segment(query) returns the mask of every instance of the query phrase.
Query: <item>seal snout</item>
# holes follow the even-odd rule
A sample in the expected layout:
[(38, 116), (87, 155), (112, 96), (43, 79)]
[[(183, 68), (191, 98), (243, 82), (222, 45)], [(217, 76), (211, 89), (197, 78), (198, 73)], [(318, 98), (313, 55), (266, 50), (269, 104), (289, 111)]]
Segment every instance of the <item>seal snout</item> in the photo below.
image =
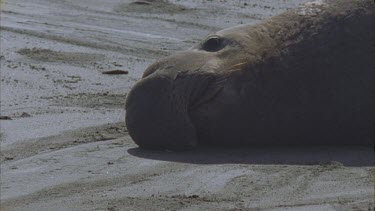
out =
[(195, 127), (191, 123), (185, 103), (182, 97), (177, 98), (173, 97), (173, 85), (174, 81), (169, 78), (152, 74), (136, 83), (128, 95), (126, 103), (126, 122), (129, 134), (137, 145), (146, 148), (155, 149), (185, 150), (195, 147), (197, 143)]

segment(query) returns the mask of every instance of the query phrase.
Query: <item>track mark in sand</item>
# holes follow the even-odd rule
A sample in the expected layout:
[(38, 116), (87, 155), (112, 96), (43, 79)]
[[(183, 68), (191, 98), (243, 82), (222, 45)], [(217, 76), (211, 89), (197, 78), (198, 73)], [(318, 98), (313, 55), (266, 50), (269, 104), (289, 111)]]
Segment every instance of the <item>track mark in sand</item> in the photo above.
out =
[(105, 92), (107, 93), (84, 93), (70, 94), (65, 96), (61, 96), (45, 97), (43, 98), (51, 101), (53, 105), (68, 107), (80, 107), (97, 109), (98, 108), (106, 108), (110, 109), (117, 108), (125, 109), (125, 103), (127, 94), (112, 94)]
[[(127, 130), (123, 121), (119, 123), (106, 124), (100, 126), (90, 127), (72, 131), (68, 131), (56, 136), (45, 137), (40, 139), (32, 139), (25, 142), (10, 145), (2, 148), (0, 159), (0, 163), (8, 162), (12, 162), (21, 159), (39, 154), (55, 151), (65, 148), (82, 144), (110, 140), (122, 137), (127, 134)], [(15, 158), (10, 161), (6, 161), (6, 157), (10, 157)]]
[(128, 12), (145, 13), (176, 13), (187, 12), (192, 9), (190, 9), (185, 7), (181, 5), (175, 4), (165, 0), (137, 0), (130, 3), (121, 3), (114, 8), (114, 11), (120, 13)]
[(21, 118), (25, 118), (33, 116), (26, 112), (17, 112), (15, 113), (14, 113), (10, 115), (4, 116), (0, 116), (0, 120), (11, 120)]
[[(362, 200), (360, 195), (359, 199), (354, 201), (352, 197), (346, 197), (327, 199), (322, 202), (321, 200), (312, 201), (308, 201), (303, 203), (300, 202), (281, 205), (274, 206), (270, 207), (264, 207), (264, 209), (269, 210), (291, 210), (289, 209), (298, 210), (373, 210), (372, 208), (374, 204), (366, 200)], [(351, 207), (351, 209), (347, 208)]]
[(16, 52), (20, 54), (32, 59), (41, 61), (46, 62), (58, 62), (65, 63), (80, 64), (97, 61), (102, 60), (106, 57), (105, 56), (100, 54), (83, 53), (79, 52), (69, 52), (55, 51), (50, 49), (34, 48), (22, 48)]
[[(353, 201), (353, 197), (357, 197), (358, 201), (369, 197), (368, 193), (355, 190), (349, 192), (338, 196), (334, 189), (331, 191), (329, 186), (319, 185), (325, 192), (321, 190), (322, 194), (311, 198), (310, 194), (314, 195), (315, 188), (318, 188), (318, 184), (324, 182), (327, 175), (337, 175), (337, 181), (341, 182), (332, 184), (335, 190), (340, 183), (344, 186), (345, 180), (340, 179), (339, 174), (344, 174), (348, 175), (350, 169), (335, 162), (327, 165), (301, 166), (265, 166), (251, 167), (255, 174), (248, 174), (233, 178), (226, 186), (223, 192), (217, 195), (218, 198), (240, 198), (245, 199), (245, 204), (247, 209), (260, 209), (273, 210), (293, 208), (296, 209), (307, 209), (311, 210), (315, 207), (320, 210), (322, 206), (332, 206), (332, 209), (338, 207), (348, 207)], [(363, 207), (368, 206), (364, 203), (360, 202), (358, 206)], [(356, 179), (348, 177), (347, 182)], [(361, 209), (352, 209), (356, 211)], [(337, 209), (342, 211), (342, 208)]]
[(115, 70), (111, 70), (102, 72), (102, 74), (111, 75), (120, 75), (127, 74), (130, 72), (126, 70), (121, 70), (117, 69)]
[(180, 194), (174, 195), (154, 194), (149, 197), (121, 197), (114, 199), (106, 199), (96, 204), (101, 204), (102, 206), (96, 209), (105, 209), (102, 204), (116, 205), (116, 207), (127, 208), (131, 208), (135, 209), (139, 208), (142, 210), (159, 210), (157, 208), (163, 208), (166, 210), (200, 210), (204, 209), (211, 210), (248, 210), (242, 205), (243, 200), (235, 199), (228, 199), (218, 198), (214, 196), (200, 196), (195, 194), (191, 195)]
[[(34, 203), (38, 204), (54, 200), (55, 199), (69, 197), (78, 193), (75, 203), (83, 204), (92, 198), (100, 198), (101, 195), (134, 185), (137, 185), (143, 182), (150, 180), (154, 177), (157, 177), (161, 175), (165, 172), (174, 171), (182, 171), (187, 167), (183, 165), (177, 167), (164, 163), (153, 165), (151, 168), (145, 167), (140, 171), (126, 175), (118, 175), (116, 176), (106, 175), (99, 177), (95, 177), (90, 180), (78, 180), (71, 182), (62, 183), (52, 186), (43, 189), (29, 194), (13, 198), (10, 198), (2, 202), (3, 207), (10, 207), (16, 204), (19, 206), (23, 206)], [(144, 161), (140, 160), (131, 160), (133, 159), (131, 155), (127, 154), (123, 159), (134, 164), (132, 167), (137, 167), (137, 163)], [(123, 192), (119, 191), (123, 194), (125, 194), (124, 198), (128, 198), (127, 195), (132, 193)], [(82, 191), (86, 191), (82, 197)], [(115, 160), (113, 166), (117, 165)], [(111, 200), (110, 198), (106, 197), (106, 200)], [(115, 194), (114, 198), (117, 198)]]
[(122, 30), (116, 29), (103, 27), (80, 24), (80, 25), (83, 29), (85, 27), (98, 31), (104, 31), (110, 33), (108, 34), (113, 34), (113, 32), (122, 33), (120, 34), (134, 35), (140, 37), (144, 37), (154, 39), (162, 39), (174, 42), (178, 42), (182, 40), (173, 37), (161, 36), (153, 34), (140, 32), (132, 31), (121, 29)]
[(0, 116), (0, 120), (11, 120), (13, 119), (9, 116)]
[(27, 29), (17, 28), (1, 25), (0, 30), (32, 36), (43, 39), (47, 39), (50, 40), (64, 43), (74, 45), (86, 47), (97, 49), (106, 50), (122, 53), (126, 55), (136, 56), (144, 58), (153, 59), (158, 59), (164, 56), (170, 55), (170, 52), (166, 52), (163, 50), (152, 49), (138, 48), (130, 46), (120, 45), (122, 46), (116, 45), (104, 44), (100, 42), (92, 42), (79, 38), (74, 38), (55, 35), (48, 33), (41, 32)]
[[(153, 195), (150, 197), (123, 197), (115, 199), (110, 199), (100, 200), (99, 199), (100, 203), (95, 203), (102, 206), (96, 208), (96, 209), (103, 210), (113, 208), (113, 210), (159, 210), (156, 208), (163, 208), (163, 210), (177, 210), (187, 208), (191, 206), (195, 206), (203, 204), (219, 204), (219, 201), (213, 200), (207, 197), (196, 197), (196, 195), (186, 196), (173, 196), (171, 197), (159, 195)], [(107, 207), (103, 206), (103, 205), (107, 204)], [(210, 205), (207, 206), (213, 209)], [(197, 210), (195, 209), (188, 209), (191, 210)]]
[[(279, 197), (281, 201), (288, 201), (297, 199), (304, 196), (306, 189), (312, 184), (311, 181), (321, 173), (326, 171), (319, 166), (313, 166), (309, 167), (305, 166), (296, 166), (290, 167), (286, 166), (275, 166), (271, 167), (265, 166), (253, 167), (253, 173), (241, 175), (233, 178), (230, 182), (227, 183), (225, 189), (223, 190), (232, 192), (234, 196), (247, 197), (260, 201), (269, 197), (269, 195), (277, 194), (275, 190), (285, 189), (285, 194)], [(290, 198), (282, 200), (285, 196)], [(256, 196), (252, 194), (256, 192)]]
[(39, 191), (26, 195), (19, 197), (10, 199), (2, 202), (2, 206), (6, 207), (10, 207), (15, 204), (27, 204), (37, 202), (41, 199), (46, 200), (51, 200), (56, 198), (60, 198), (69, 196), (73, 194), (80, 194), (84, 190), (87, 192), (93, 189), (93, 195), (96, 191), (94, 190), (107, 190), (109, 187), (119, 185), (125, 185), (133, 183), (137, 181), (142, 181), (145, 179), (137, 175), (133, 175), (129, 176), (114, 177), (113, 178), (90, 181), (80, 182), (79, 181), (75, 182), (61, 184), (48, 188), (43, 189)]

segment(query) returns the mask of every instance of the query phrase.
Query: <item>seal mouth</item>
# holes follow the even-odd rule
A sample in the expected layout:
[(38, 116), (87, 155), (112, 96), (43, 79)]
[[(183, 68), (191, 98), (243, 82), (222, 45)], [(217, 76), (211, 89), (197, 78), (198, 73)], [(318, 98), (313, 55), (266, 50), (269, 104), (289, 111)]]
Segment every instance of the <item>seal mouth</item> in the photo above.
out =
[(220, 92), (223, 88), (222, 84), (223, 80), (219, 80), (215, 75), (197, 70), (198, 71), (184, 71), (176, 72), (171, 78), (171, 74), (151, 74), (137, 82), (127, 96), (126, 105), (126, 123), (129, 134), (135, 143), (141, 147), (151, 149), (186, 150), (194, 148), (198, 144), (196, 127), (191, 119), (191, 113), (213, 100)]
[(207, 104), (218, 96), (224, 87), (224, 86), (220, 84), (221, 82), (217, 81), (214, 77), (210, 77), (207, 79), (202, 81), (202, 82), (199, 87), (195, 87), (191, 94), (189, 105), (189, 111), (192, 112), (196, 110), (206, 104)]
[(189, 72), (189, 76), (181, 76), (181, 78), (189, 78), (195, 77), (194, 84), (190, 86), (192, 86), (194, 90), (187, 90), (191, 92), (189, 100), (189, 111), (193, 111), (197, 109), (206, 104), (208, 104), (216, 98), (218, 97), (225, 87), (225, 84), (233, 78), (233, 74), (241, 70), (243, 67), (249, 64), (246, 62), (240, 62), (226, 68), (226, 71), (220, 71), (224, 73), (214, 73), (218, 71), (215, 69), (222, 69), (219, 67), (215, 67), (217, 68), (212, 67), (206, 68), (202, 67), (194, 72)]

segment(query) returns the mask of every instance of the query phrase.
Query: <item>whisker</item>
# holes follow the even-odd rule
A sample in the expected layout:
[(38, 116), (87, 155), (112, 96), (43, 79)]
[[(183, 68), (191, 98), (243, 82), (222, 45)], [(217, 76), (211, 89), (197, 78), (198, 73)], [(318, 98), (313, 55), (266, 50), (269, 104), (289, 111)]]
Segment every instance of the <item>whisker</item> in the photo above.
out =
[(229, 67), (228, 69), (235, 67), (240, 66), (247, 64), (247, 62), (241, 62), (243, 63), (238, 63)]
[(214, 84), (218, 84), (222, 83), (226, 81), (230, 75), (230, 73), (236, 71), (241, 70), (239, 67), (238, 69), (234, 69), (226, 71), (226, 73), (222, 75), (219, 79), (214, 82)]
[(227, 75), (231, 73), (232, 72), (233, 72), (241, 70), (240, 68), (236, 69), (232, 69), (227, 71), (225, 71), (225, 75)]

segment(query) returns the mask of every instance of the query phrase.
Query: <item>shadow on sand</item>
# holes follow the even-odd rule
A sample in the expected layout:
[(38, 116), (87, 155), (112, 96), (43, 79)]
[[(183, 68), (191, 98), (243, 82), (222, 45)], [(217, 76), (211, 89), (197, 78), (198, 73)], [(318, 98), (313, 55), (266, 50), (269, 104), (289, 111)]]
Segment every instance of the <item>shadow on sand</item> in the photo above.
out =
[(345, 166), (375, 166), (375, 160), (374, 149), (371, 147), (345, 146), (338, 147), (328, 146), (315, 146), (313, 147), (279, 147), (271, 148), (261, 147), (251, 148), (247, 147), (243, 148), (224, 148), (200, 147), (191, 151), (181, 152), (159, 151), (146, 150), (141, 148), (134, 148), (128, 149), (128, 153), (137, 157), (149, 159), (187, 163), (200, 164), (224, 164), (228, 163), (241, 164), (267, 164), (300, 165), (325, 165), (335, 163), (340, 163)]

